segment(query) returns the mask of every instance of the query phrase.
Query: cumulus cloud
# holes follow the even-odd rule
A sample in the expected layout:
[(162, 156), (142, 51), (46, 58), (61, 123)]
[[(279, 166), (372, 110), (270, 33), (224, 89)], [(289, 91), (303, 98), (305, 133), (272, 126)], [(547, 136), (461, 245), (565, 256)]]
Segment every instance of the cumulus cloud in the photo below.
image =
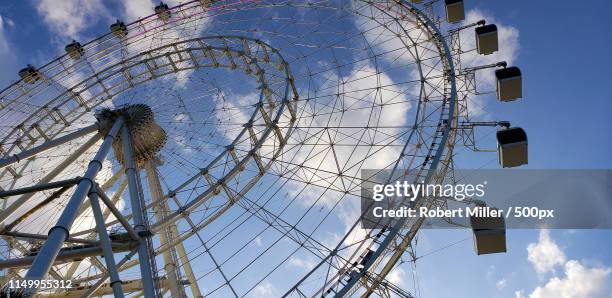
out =
[[(128, 1), (122, 1), (125, 16), (132, 21), (138, 19), (148, 16), (154, 13), (154, 7), (160, 2), (155, 2), (151, 0), (132, 0)], [(181, 3), (181, 1), (173, 0), (167, 0), (163, 2), (168, 4), (169, 8), (175, 6)]]
[[(612, 267), (588, 267), (578, 260), (571, 260), (567, 261), (564, 253), (551, 238), (547, 230), (541, 230), (538, 243), (529, 244), (528, 249), (528, 259), (532, 264), (538, 273), (547, 272), (553, 272), (556, 266), (562, 265), (563, 269), (563, 276), (553, 276), (543, 285), (536, 287), (529, 297), (534, 298), (579, 298), (583, 297), (598, 298), (610, 297), (609, 293), (612, 293)], [(525, 297), (522, 290), (515, 292), (517, 298)]]
[[(160, 28), (161, 21), (151, 22), (147, 25), (143, 25), (141, 29), (147, 27), (144, 31), (136, 34), (142, 34), (137, 43), (132, 43), (128, 45), (128, 52), (133, 53), (145, 51), (155, 48), (164, 46), (180, 40), (187, 40), (197, 37), (210, 26), (211, 17), (204, 16), (196, 21), (186, 19), (184, 20), (175, 22), (171, 25)], [(122, 2), (122, 14), (126, 20), (125, 23), (129, 23), (149, 16), (154, 14), (154, 7), (160, 3), (150, 0), (131, 0)], [(161, 79), (173, 82), (174, 88), (182, 89), (186, 87), (191, 74), (195, 70), (190, 69), (167, 75)], [(164, 1), (170, 8), (181, 4), (181, 1), (174, 0), (170, 1)], [(182, 45), (177, 48), (181, 49)]]
[(503, 279), (498, 280), (495, 285), (498, 290), (501, 290), (505, 288), (507, 284), (507, 282), (505, 278), (501, 278)]
[[(425, 61), (436, 55), (436, 51), (427, 49), (434, 49), (434, 44), (430, 43), (431, 37), (427, 34), (423, 34), (422, 30), (408, 30), (407, 34), (403, 32), (390, 32), (392, 26), (385, 28), (381, 26), (374, 20), (370, 20), (364, 17), (356, 17), (355, 22), (357, 27), (364, 31), (364, 35), (369, 42), (384, 52), (384, 56), (391, 61), (402, 61), (408, 64), (414, 60), (413, 55), (418, 54), (420, 58)], [(461, 57), (461, 65), (455, 65), (456, 70), (460, 71), (459, 66), (463, 68), (493, 64), (503, 60), (513, 65), (518, 56), (520, 46), (518, 29), (501, 22), (488, 13), (473, 8), (466, 13), (466, 19), (459, 26), (471, 24), (483, 19), (489, 24), (493, 23), (497, 25), (498, 33), (499, 51), (489, 55), (480, 55), (475, 51), (476, 43), (473, 27), (460, 31)], [(495, 82), (494, 69), (478, 70), (475, 78), (478, 92), (487, 92), (495, 89)], [(470, 94), (466, 98), (470, 116), (486, 115), (484, 98)], [(426, 63), (421, 64), (431, 86), (440, 86), (442, 82), (440, 65), (431, 67)], [(398, 11), (397, 14), (402, 15), (402, 23), (407, 28), (415, 27), (416, 19), (410, 14), (406, 14), (402, 11)], [(409, 78), (414, 80), (420, 78), (417, 68), (409, 70)], [(442, 32), (451, 28), (447, 25), (442, 25)], [(411, 46), (413, 42), (422, 45), (416, 48)], [(397, 33), (401, 33), (399, 37), (390, 38)], [(460, 91), (464, 89), (463, 84), (459, 84)], [(364, 15), (369, 15), (364, 10)], [(451, 42), (449, 37), (446, 42)], [(414, 88), (413, 92), (419, 90)]]
[[(329, 101), (339, 101), (346, 111), (340, 111), (331, 103), (322, 103), (323, 109), (308, 112), (314, 115), (313, 119), (305, 118), (300, 119), (299, 126), (332, 127), (330, 131), (321, 131), (316, 145), (303, 146), (297, 154), (294, 163), (303, 164), (305, 168), (314, 170), (301, 172), (302, 179), (324, 187), (330, 187), (344, 191), (349, 186), (359, 182), (350, 177), (359, 177), (361, 168), (385, 168), (397, 160), (400, 153), (400, 147), (395, 145), (401, 144), (401, 140), (393, 138), (402, 132), (402, 127), (407, 121), (405, 116), (412, 106), (405, 94), (387, 74), (378, 72), (371, 64), (356, 68), (347, 76), (331, 78), (321, 89), (335, 90), (340, 87), (345, 95), (338, 99), (330, 97)], [(365, 127), (374, 125), (380, 126), (367, 142), (374, 144), (384, 144), (390, 146), (382, 148), (367, 145), (366, 141), (347, 137), (353, 135), (357, 130), (351, 127)], [(290, 193), (295, 194), (301, 191), (302, 203), (309, 205), (321, 196), (322, 189), (310, 188), (306, 194), (299, 188), (291, 188)], [(327, 195), (317, 203), (328, 207), (334, 206), (339, 196)], [(343, 173), (343, 177), (328, 179), (320, 179), (331, 175), (327, 173)]]
[(260, 283), (253, 289), (253, 293), (252, 297), (272, 297), (279, 296), (279, 292), (277, 288), (271, 283), (266, 279), (267, 280), (264, 280)]
[[(464, 66), (475, 66), (493, 64), (502, 61), (506, 61), (510, 65), (514, 64), (515, 60), (517, 59), (520, 47), (519, 38), (519, 29), (505, 24), (496, 19), (491, 15), (482, 11), (473, 9), (467, 12), (465, 21), (463, 23), (464, 25), (474, 23), (480, 20), (486, 20), (488, 24), (496, 24), (498, 31), (498, 42), (499, 50), (493, 54), (487, 55), (479, 55), (475, 50), (461, 55), (461, 61)], [(476, 41), (473, 30), (461, 30), (461, 42), (462, 50), (471, 50), (476, 48)], [(493, 88), (495, 83), (493, 70), (481, 71), (477, 77), (477, 83), (488, 89)]]
[(395, 285), (400, 287), (404, 286), (404, 282), (403, 282), (406, 278), (406, 273), (404, 269), (398, 266), (396, 267), (390, 271), (386, 278), (388, 282)]
[(0, 84), (6, 85), (10, 79), (14, 79), (14, 73), (10, 72), (10, 70), (16, 68), (15, 62), (16, 58), (15, 52), (12, 47), (7, 36), (6, 31), (14, 26), (13, 21), (8, 18), (4, 17), (0, 14), (0, 58), (3, 62), (3, 66), (4, 70), (0, 75)]
[(554, 271), (555, 267), (559, 265), (563, 265), (566, 261), (566, 257), (564, 253), (550, 237), (548, 230), (542, 230), (540, 233), (538, 242), (529, 244), (527, 248), (529, 261), (534, 267), (538, 274), (542, 274)]
[(153, 1), (149, 0), (133, 0), (129, 1), (122, 1), (124, 11), (124, 15), (130, 20), (134, 20), (142, 18), (152, 14), (154, 6)]
[(110, 13), (101, 0), (42, 0), (36, 3), (36, 9), (39, 14), (50, 31), (62, 37), (71, 38), (76, 38), (83, 31), (95, 24), (102, 19), (110, 19)]
[(262, 238), (261, 236), (257, 236), (254, 240), (254, 244), (259, 247), (263, 246), (262, 245)]
[(6, 18), (2, 16), (0, 16), (0, 53), (3, 53), (10, 52), (10, 46), (7, 38), (5, 32), (5, 26), (12, 27), (10, 24), (13, 22)]
[(567, 298), (590, 297), (594, 298), (599, 297), (603, 298), (608, 297), (611, 290), (612, 279), (611, 276), (612, 268), (587, 268), (577, 260), (570, 260), (564, 266), (565, 271), (563, 277), (553, 277), (543, 286), (539, 286), (531, 293), (530, 298)]
[(293, 256), (291, 257), (290, 257), (288, 261), (288, 265), (297, 268), (301, 269), (305, 271), (309, 271), (317, 265), (317, 263), (314, 259), (308, 258), (304, 258)]

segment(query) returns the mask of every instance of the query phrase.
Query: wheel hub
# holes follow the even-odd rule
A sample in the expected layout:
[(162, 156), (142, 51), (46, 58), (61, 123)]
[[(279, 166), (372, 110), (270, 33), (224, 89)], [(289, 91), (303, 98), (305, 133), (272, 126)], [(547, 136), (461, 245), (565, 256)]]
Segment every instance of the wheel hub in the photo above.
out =
[[(134, 158), (137, 165), (142, 165), (145, 161), (154, 159), (166, 143), (167, 139), (166, 132), (155, 122), (154, 113), (150, 107), (145, 104), (131, 104), (113, 110), (109, 109), (104, 109), (96, 113), (96, 117), (100, 126), (100, 132), (105, 135), (110, 129), (112, 125), (119, 117), (123, 117), (125, 124), (128, 128), (131, 135)], [(115, 156), (121, 164), (125, 165), (125, 160), (123, 152), (123, 141), (120, 134), (112, 145)]]

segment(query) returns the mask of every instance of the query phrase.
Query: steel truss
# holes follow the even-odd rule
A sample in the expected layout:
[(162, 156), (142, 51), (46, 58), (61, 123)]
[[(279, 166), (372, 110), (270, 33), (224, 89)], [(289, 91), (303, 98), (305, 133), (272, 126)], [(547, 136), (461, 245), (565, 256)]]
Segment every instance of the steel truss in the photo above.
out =
[[(0, 269), (8, 268), (6, 277), (39, 280), (47, 277), (72, 279), (78, 287), (65, 293), (70, 296), (114, 295), (119, 297), (136, 292), (145, 296), (198, 297), (217, 294), (240, 297), (251, 293), (302, 253), (314, 259), (311, 267), (276, 294), (285, 296), (349, 296), (414, 297), (409, 293), (385, 279), (413, 242), (424, 221), (400, 220), (397, 225), (380, 230), (366, 230), (355, 240), (361, 221), (354, 217), (331, 246), (321, 235), (323, 223), (344, 203), (360, 196), (361, 171), (392, 150), (393, 158), (381, 166), (399, 177), (406, 170), (416, 182), (439, 182), (452, 179), (454, 150), (457, 141), (478, 152), (474, 127), (508, 126), (507, 121), (473, 122), (467, 105), (468, 97), (486, 92), (477, 91), (476, 71), (501, 65), (463, 66), (460, 56), (470, 52), (461, 48), (460, 32), (482, 22), (451, 29), (446, 37), (440, 30), (443, 21), (436, 16), (433, 0), (423, 10), (407, 1), (356, 1), (349, 6), (330, 2), (306, 3), (192, 1), (173, 8), (160, 7), (155, 14), (124, 26), (123, 34), (110, 33), (83, 45), (78, 59), (69, 53), (34, 71), (30, 81), (18, 81), (1, 92), (0, 116), (21, 124), (1, 129), (0, 178), (12, 181), (0, 194), (4, 206), (0, 212), (0, 233), (7, 242), (7, 255), (16, 255), (0, 262)], [(105, 108), (117, 112), (113, 99), (142, 96), (147, 90), (154, 94), (140, 101), (155, 103), (156, 123), (167, 131), (170, 144), (160, 154), (143, 162), (137, 157), (139, 139), (125, 114), (108, 123), (93, 119), (93, 111)], [(181, 74), (191, 81), (197, 74), (224, 72), (253, 81), (255, 95), (242, 102), (232, 102), (225, 78), (205, 77), (209, 89), (197, 90), (205, 95), (216, 93), (218, 107), (206, 111), (204, 120), (195, 120), (181, 97), (155, 82), (178, 82)], [(46, 235), (24, 229), (24, 225), (55, 206), (61, 206), (59, 219)], [(410, 123), (390, 124), (384, 121), (383, 110), (408, 104)], [(277, 254), (273, 264), (261, 264), (254, 282), (243, 277), (268, 254)], [(334, 28), (335, 22), (345, 24), (349, 17), (356, 18), (357, 33)], [(50, 165), (40, 165), (53, 151), (70, 148)], [(447, 201), (423, 198), (416, 203), (421, 206), (445, 206)], [(214, 17), (216, 30), (205, 34), (197, 31)], [(82, 177), (62, 177), (65, 169), (83, 169)], [(129, 198), (131, 212), (117, 207), (123, 196)], [(255, 256), (244, 253), (253, 243), (263, 247)], [(200, 268), (191, 264), (203, 257), (211, 268)], [(95, 224), (83, 229), (79, 221), (90, 216)], [(208, 153), (207, 158), (188, 156), (189, 150)], [(131, 268), (141, 275), (136, 279), (124, 277)], [(254, 228), (248, 235), (236, 236), (249, 224)], [(203, 135), (210, 125), (217, 125), (218, 132)], [(199, 288), (205, 278), (219, 284)], [(284, 251), (275, 250), (285, 239), (290, 243)], [(31, 110), (10, 116), (5, 110)], [(219, 110), (229, 112), (229, 119), (218, 117)], [(399, 70), (401, 82), (389, 75)], [(83, 274), (81, 266), (95, 269)], [(238, 242), (224, 251), (231, 239)], [(285, 11), (311, 11), (302, 15)], [(50, 298), (61, 293), (42, 293)], [(112, 178), (101, 177), (111, 171)]]

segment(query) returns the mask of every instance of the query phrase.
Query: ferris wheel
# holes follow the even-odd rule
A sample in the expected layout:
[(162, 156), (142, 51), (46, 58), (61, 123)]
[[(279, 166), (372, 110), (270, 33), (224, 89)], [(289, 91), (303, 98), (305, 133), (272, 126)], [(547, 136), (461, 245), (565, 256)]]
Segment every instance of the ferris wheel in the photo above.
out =
[[(161, 2), (149, 16), (130, 23), (118, 21), (98, 38), (87, 43), (71, 42), (63, 55), (41, 67), (28, 66), (18, 73), (21, 79), (0, 92), (0, 247), (2, 282), (23, 281), (26, 296), (55, 297), (125, 296), (164, 297), (370, 297), (414, 297), (412, 293), (388, 281), (387, 277), (410, 246), (423, 222), (407, 219), (381, 229), (362, 229), (359, 208), (364, 169), (377, 169), (410, 177), (419, 182), (454, 181), (454, 153), (458, 146), (478, 151), (476, 128), (496, 129), (498, 159), (502, 168), (527, 164), (527, 135), (506, 121), (475, 121), (469, 105), (475, 96), (493, 96), (504, 102), (522, 98), (520, 69), (502, 62), (470, 65), (461, 57), (495, 54), (499, 48), (497, 27), (482, 20), (466, 22), (463, 1), (303, 1), (202, 0), (171, 7)], [(485, 240), (474, 230), (478, 254), (506, 251), (503, 225)], [(492, 91), (478, 88), (476, 74), (496, 76)], [(447, 200), (422, 198), (416, 204), (446, 207)], [(69, 281), (71, 286), (43, 288), (48, 281)]]

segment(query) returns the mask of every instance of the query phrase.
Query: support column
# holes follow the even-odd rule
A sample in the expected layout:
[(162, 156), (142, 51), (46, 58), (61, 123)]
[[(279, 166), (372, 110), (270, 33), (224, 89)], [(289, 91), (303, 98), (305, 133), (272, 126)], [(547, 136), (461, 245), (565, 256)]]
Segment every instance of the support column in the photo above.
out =
[(119, 298), (124, 298), (124, 293), (122, 287), (122, 283), (119, 277), (114, 257), (114, 254), (112, 250), (111, 241), (107, 232), (105, 222), (98, 198), (98, 186), (94, 186), (89, 194), (90, 201), (96, 224), (100, 240), (101, 245), (103, 249), (104, 257), (107, 269), (110, 279), (110, 285), (113, 290), (114, 297)]
[[(187, 279), (189, 282), (193, 297), (198, 298), (202, 298), (203, 296), (199, 288), (198, 281), (195, 276), (185, 249), (183, 243), (184, 242), (179, 242), (176, 247), (177, 249), (179, 260), (183, 260), (182, 262), (186, 275)], [(172, 231), (173, 235), (178, 235), (178, 230), (175, 223), (169, 226)]]
[[(123, 154), (125, 165), (125, 173), (128, 180), (128, 186), (130, 197), (131, 206), (134, 222), (134, 229), (139, 235), (142, 238), (148, 237), (147, 233), (150, 233), (145, 225), (140, 195), (140, 188), (136, 170), (136, 165), (133, 156), (133, 150), (131, 137), (128, 126), (124, 126), (121, 131), (121, 138), (123, 145)], [(155, 297), (155, 283), (153, 279), (152, 268), (151, 262), (147, 245), (147, 239), (143, 239), (138, 246), (139, 264), (143, 283), (144, 297), (151, 298)]]
[[(113, 196), (112, 201), (111, 199), (113, 205), (116, 205), (116, 203), (122, 195), (124, 191), (127, 186), (127, 181), (125, 178), (120, 184), (118, 189)], [(65, 279), (71, 279), (75, 273), (81, 263), (82, 262), (78, 261), (72, 263), (68, 269), (65, 275)], [(103, 211), (103, 216), (105, 221), (107, 220), (111, 213), (110, 209), (108, 208)], [(88, 234), (83, 238), (88, 239), (92, 239), (92, 237), (95, 237), (96, 231)], [(105, 190), (105, 184), (99, 189)], [(82, 215), (83, 210), (81, 210)]]
[[(123, 119), (118, 119), (115, 122), (100, 147), (93, 160), (89, 163), (88, 168), (84, 176), (80, 181), (73, 195), (66, 205), (65, 208), (55, 226), (49, 230), (48, 238), (39, 252), (25, 278), (27, 280), (41, 280), (45, 278), (56, 258), (64, 242), (69, 236), (70, 229), (86, 196), (94, 185), (94, 181), (97, 174), (102, 168), (102, 162), (106, 157), (110, 150), (116, 136), (124, 123)], [(26, 297), (34, 296), (39, 289), (31, 288), (24, 293)]]
[[(162, 189), (158, 177), (154, 161), (149, 160), (144, 163), (148, 181), (149, 189), (154, 206), (154, 209), (157, 222), (162, 221), (166, 215), (167, 208), (162, 207), (161, 205), (166, 205), (165, 202), (160, 203), (163, 197)], [(168, 281), (171, 297), (185, 297), (182, 287), (179, 287), (179, 276), (177, 270), (177, 265), (174, 256), (173, 257), (174, 247), (163, 252), (164, 268)], [(166, 244), (174, 238), (169, 226), (167, 226), (159, 233), (160, 239), (160, 245)], [(174, 226), (174, 223), (169, 225)]]

